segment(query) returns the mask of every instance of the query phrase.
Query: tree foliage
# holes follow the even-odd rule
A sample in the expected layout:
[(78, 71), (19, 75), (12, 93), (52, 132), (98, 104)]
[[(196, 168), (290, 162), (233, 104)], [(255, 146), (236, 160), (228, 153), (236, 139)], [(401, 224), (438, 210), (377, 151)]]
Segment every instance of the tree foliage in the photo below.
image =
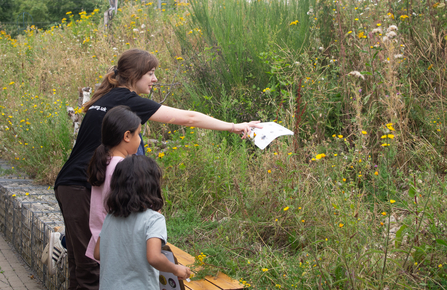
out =
[(97, 8), (104, 10), (108, 5), (108, 1), (104, 0), (23, 0), (19, 2), (12, 0), (0, 0), (0, 28), (2, 29), (15, 27), (19, 32), (28, 26), (34, 25), (39, 28), (46, 28), (60, 22), (66, 15), (66, 13), (70, 11), (75, 15), (82, 11), (91, 12)]

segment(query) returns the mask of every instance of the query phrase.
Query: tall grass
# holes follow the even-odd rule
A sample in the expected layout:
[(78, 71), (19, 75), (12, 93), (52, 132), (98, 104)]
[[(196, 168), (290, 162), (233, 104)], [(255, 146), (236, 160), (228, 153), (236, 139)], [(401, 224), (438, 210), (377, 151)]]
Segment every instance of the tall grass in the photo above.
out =
[(218, 109), (222, 102), (222, 91), (226, 92), (232, 96), (234, 118), (259, 118), (258, 111), (265, 110), (268, 117), (272, 117), (275, 111), (273, 107), (281, 102), (281, 98), (273, 98), (262, 93), (267, 86), (275, 82), (274, 72), (270, 73), (269, 61), (264, 55), (284, 48), (289, 50), (295, 55), (302, 53), (309, 44), (309, 32), (310, 22), (306, 13), (313, 2), (308, 0), (298, 1), (232, 1), (191, 1), (191, 19), (188, 23), (180, 25), (176, 23), (175, 31), (184, 55), (188, 58), (195, 83), (192, 84), (199, 99), (205, 95), (205, 102), (210, 102), (215, 109), (212, 114), (218, 114), (223, 112)]

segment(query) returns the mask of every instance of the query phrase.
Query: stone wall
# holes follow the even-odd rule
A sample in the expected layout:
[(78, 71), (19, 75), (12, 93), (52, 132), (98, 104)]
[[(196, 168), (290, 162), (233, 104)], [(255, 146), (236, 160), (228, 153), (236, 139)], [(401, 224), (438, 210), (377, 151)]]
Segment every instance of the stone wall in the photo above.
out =
[(28, 265), (47, 288), (51, 290), (56, 289), (68, 289), (68, 263), (66, 259), (55, 275), (49, 276), (47, 265), (41, 262), (42, 253), (48, 241), (49, 233), (54, 230), (54, 227), (63, 225), (63, 219), (52, 187), (35, 185), (32, 180), (25, 175), (19, 173), (3, 160), (0, 160), (0, 230), (23, 258), (24, 262)]

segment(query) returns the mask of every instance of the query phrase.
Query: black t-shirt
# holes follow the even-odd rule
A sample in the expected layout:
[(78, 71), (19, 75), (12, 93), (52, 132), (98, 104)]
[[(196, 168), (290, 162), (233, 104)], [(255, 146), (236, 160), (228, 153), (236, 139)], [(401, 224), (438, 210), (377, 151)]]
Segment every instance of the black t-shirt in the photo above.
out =
[(92, 105), (84, 116), (76, 141), (69, 158), (59, 173), (55, 183), (55, 188), (60, 185), (74, 185), (83, 186), (90, 189), (91, 187), (87, 180), (87, 171), (88, 165), (96, 149), (101, 143), (101, 131), (102, 121), (107, 111), (118, 105), (123, 105), (127, 106), (141, 118), (143, 124), (162, 106), (153, 100), (143, 98), (126, 88), (115, 88), (103, 96)]

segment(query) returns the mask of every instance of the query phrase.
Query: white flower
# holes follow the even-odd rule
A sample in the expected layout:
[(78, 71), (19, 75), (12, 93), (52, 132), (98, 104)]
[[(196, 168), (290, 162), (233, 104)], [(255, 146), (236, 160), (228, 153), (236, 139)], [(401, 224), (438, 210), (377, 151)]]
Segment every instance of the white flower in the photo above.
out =
[(377, 28), (373, 29), (371, 33), (374, 33), (372, 34), (377, 33), (381, 34), (383, 32), (381, 28)]
[(393, 25), (389, 26), (387, 30), (388, 32), (393, 31), (398, 31), (398, 29), (396, 25)]
[(385, 43), (389, 42), (389, 38), (386, 36), (385, 35), (382, 39), (382, 42)]
[(145, 24), (142, 24), (141, 27), (143, 29), (146, 27)]
[(386, 36), (388, 39), (392, 39), (396, 37), (398, 35), (393, 31), (389, 31), (386, 35)]
[(360, 72), (356, 71), (352, 71), (347, 75), (351, 75), (356, 77), (361, 78), (364, 80), (365, 78)]
[(441, 3), (435, 8), (440, 9), (441, 9), (445, 7), (445, 3)]
[(139, 31), (136, 27), (135, 29), (134, 27), (133, 32), (138, 33)]
[(398, 54), (394, 55), (394, 58), (397, 59), (402, 59), (403, 57), (403, 55), (401, 54)]

